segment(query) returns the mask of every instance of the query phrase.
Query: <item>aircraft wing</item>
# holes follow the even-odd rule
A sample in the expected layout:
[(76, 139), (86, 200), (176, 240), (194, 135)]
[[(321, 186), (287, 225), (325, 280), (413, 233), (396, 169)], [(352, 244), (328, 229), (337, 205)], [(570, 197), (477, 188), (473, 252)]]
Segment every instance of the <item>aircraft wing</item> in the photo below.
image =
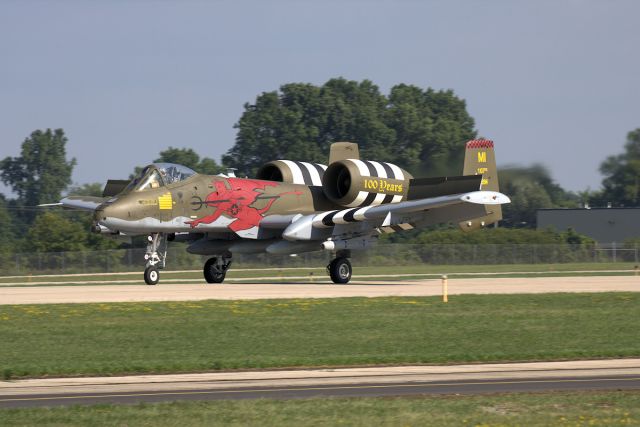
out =
[(93, 211), (101, 204), (106, 200), (106, 198), (89, 196), (69, 196), (62, 199), (59, 203), (55, 204), (56, 205), (68, 208), (87, 211)]
[(406, 201), (367, 207), (321, 212), (296, 218), (283, 232), (283, 237), (288, 240), (314, 240), (346, 238), (350, 235), (361, 235), (369, 234), (378, 229), (388, 227), (398, 226), (402, 229), (413, 228), (413, 224), (418, 223), (425, 225), (451, 221), (456, 222), (471, 220), (485, 216), (492, 207), (511, 202), (507, 196), (497, 191), (475, 191)]

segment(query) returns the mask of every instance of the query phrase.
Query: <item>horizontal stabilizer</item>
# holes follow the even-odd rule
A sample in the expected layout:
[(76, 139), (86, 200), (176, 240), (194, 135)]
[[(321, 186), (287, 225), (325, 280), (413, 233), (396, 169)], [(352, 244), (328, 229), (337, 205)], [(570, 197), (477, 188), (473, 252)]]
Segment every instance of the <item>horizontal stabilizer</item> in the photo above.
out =
[(330, 151), (329, 164), (342, 160), (351, 159), (359, 159), (359, 149), (357, 143), (345, 142), (336, 142), (331, 144)]
[(128, 184), (129, 184), (130, 180), (117, 180), (109, 179), (106, 184), (103, 190), (102, 197), (110, 197), (115, 196), (124, 190)]
[(461, 194), (479, 190), (481, 185), (482, 175), (470, 175), (466, 176), (443, 177), (429, 178), (425, 178), (411, 179), (409, 185), (407, 200), (413, 200), (430, 198), (453, 194)]

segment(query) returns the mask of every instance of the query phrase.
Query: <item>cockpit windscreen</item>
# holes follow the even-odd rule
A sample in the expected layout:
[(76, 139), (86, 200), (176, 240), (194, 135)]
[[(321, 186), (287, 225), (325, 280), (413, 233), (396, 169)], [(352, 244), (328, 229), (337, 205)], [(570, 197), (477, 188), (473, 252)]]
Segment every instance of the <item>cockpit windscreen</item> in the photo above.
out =
[(166, 163), (157, 163), (153, 165), (156, 166), (165, 184), (170, 184), (182, 181), (196, 174), (196, 172), (189, 168), (178, 164)]
[(156, 163), (146, 167), (128, 184), (123, 193), (133, 191), (143, 191), (156, 188), (182, 181), (196, 174), (196, 172), (189, 168), (181, 165), (169, 163)]

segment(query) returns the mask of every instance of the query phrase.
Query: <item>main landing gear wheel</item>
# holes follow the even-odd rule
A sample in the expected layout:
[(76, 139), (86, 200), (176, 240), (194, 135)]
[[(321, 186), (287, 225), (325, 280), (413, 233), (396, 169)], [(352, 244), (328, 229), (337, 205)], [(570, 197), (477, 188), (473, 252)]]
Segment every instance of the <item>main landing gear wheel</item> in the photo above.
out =
[(228, 257), (213, 257), (208, 260), (205, 264), (203, 269), (204, 277), (207, 283), (221, 283), (225, 280), (226, 273), (231, 264), (231, 259)]
[(352, 274), (352, 267), (350, 261), (346, 258), (335, 258), (327, 267), (328, 271), (332, 281), (337, 284), (345, 284), (349, 282), (351, 278)]
[(151, 265), (146, 268), (144, 272), (144, 279), (147, 285), (156, 285), (159, 281), (159, 271), (157, 267), (153, 265)]

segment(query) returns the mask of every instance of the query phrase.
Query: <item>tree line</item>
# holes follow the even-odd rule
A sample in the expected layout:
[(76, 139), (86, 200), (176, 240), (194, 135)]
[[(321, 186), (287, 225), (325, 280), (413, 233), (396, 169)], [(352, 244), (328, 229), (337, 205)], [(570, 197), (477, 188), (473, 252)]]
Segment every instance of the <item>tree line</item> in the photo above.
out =
[[(474, 120), (467, 111), (465, 102), (451, 90), (437, 90), (404, 84), (394, 85), (386, 95), (368, 79), (360, 82), (337, 78), (319, 86), (303, 83), (284, 84), (278, 90), (259, 94), (254, 103), (246, 103), (242, 114), (235, 126), (237, 133), (235, 144), (222, 158), (222, 165), (212, 158), (202, 157), (191, 148), (168, 147), (152, 161), (179, 163), (205, 174), (217, 174), (229, 167), (237, 168), (240, 176), (252, 176), (261, 165), (273, 159), (290, 159), (326, 163), (330, 144), (337, 141), (351, 141), (359, 143), (362, 157), (394, 163), (418, 176), (460, 175), (462, 167), (465, 141), (479, 137)], [(77, 160), (67, 158), (66, 149), (67, 137), (62, 129), (34, 130), (22, 143), (20, 155), (0, 160), (0, 180), (14, 192), (12, 199), (0, 194), (0, 227), (3, 237), (0, 241), (0, 252), (81, 250), (115, 248), (119, 243), (87, 233), (92, 218), (87, 213), (36, 208), (41, 203), (56, 203), (63, 194), (101, 195), (103, 183), (89, 183), (73, 187), (71, 177)], [(586, 203), (597, 206), (611, 202), (615, 206), (638, 206), (640, 202), (640, 128), (629, 132), (623, 153), (606, 158), (599, 169), (604, 177), (601, 190), (574, 193), (566, 190), (553, 180), (548, 170), (540, 164), (500, 170), (501, 191), (510, 196), (513, 202), (504, 208), (503, 228), (534, 228), (537, 208), (577, 207)], [(414, 240), (426, 243), (430, 238), (413, 236)]]

